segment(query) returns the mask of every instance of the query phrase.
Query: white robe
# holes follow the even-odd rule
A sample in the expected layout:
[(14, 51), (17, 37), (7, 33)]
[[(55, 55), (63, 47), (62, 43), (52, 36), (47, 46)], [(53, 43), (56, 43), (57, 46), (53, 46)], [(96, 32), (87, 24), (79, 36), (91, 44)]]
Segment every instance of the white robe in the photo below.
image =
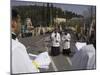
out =
[[(55, 35), (54, 31), (51, 35), (52, 46), (55, 47), (59, 47), (60, 45), (61, 38), (60, 37), (60, 33), (57, 32), (56, 38)], [(56, 42), (57, 41), (59, 42)]]
[(96, 67), (95, 53), (95, 47), (94, 49), (93, 45), (87, 45), (83, 47), (73, 56), (74, 57), (70, 60), (72, 61), (72, 65), (73, 69), (79, 69), (77, 70), (82, 69), (95, 69)]
[[(63, 35), (62, 37), (63, 45), (63, 49), (69, 49), (70, 47), (70, 43), (71, 37), (69, 33), (66, 34), (68, 35)], [(67, 40), (67, 41), (66, 42), (66, 40)]]
[(26, 50), (25, 46), (18, 41), (19, 40), (13, 40), (12, 38), (12, 74), (23, 73), (29, 73), (38, 72), (38, 71), (35, 65), (32, 64), (32, 62), (29, 57)]

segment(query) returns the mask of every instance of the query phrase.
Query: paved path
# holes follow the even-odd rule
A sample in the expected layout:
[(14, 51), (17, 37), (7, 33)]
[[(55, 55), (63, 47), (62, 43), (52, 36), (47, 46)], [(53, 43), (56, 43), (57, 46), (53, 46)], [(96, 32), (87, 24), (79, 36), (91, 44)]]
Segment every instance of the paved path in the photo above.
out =
[[(72, 56), (73, 55), (74, 55), (76, 49), (75, 46), (75, 38), (74, 34), (71, 34), (72, 38), (71, 43), (71, 50), (72, 52), (71, 57), (69, 57), (62, 55), (62, 52), (60, 55), (56, 56), (50, 56), (52, 62), (51, 63), (48, 70), (42, 69), (41, 68), (41, 72), (47, 72), (62, 71), (67, 71), (72, 70), (71, 65), (72, 65), (70, 60)], [(42, 35), (40, 36), (34, 37), (30, 37), (20, 38), (20, 40), (27, 48), (28, 53), (38, 54), (42, 52), (46, 51), (50, 52), (50, 46), (46, 46), (50, 43), (45, 41), (47, 40), (45, 39), (48, 39), (50, 35)], [(62, 47), (61, 45), (61, 49), (62, 51)]]

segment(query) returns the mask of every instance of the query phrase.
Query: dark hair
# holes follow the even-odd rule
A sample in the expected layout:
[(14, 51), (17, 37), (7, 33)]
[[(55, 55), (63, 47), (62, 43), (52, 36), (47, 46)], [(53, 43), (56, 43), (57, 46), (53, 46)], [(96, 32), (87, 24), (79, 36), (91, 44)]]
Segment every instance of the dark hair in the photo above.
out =
[(13, 8), (11, 13), (12, 19), (17, 19), (19, 14), (18, 11), (19, 10), (14, 9)]

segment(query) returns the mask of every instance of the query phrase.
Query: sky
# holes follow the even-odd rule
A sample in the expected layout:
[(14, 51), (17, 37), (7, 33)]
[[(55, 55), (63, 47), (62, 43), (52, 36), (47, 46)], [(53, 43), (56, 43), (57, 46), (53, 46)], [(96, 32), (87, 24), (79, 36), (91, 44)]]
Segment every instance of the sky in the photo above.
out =
[[(88, 9), (92, 6), (88, 5), (81, 5), (67, 4), (63, 4), (53, 3), (53, 6), (56, 7), (62, 8), (62, 10), (66, 10), (71, 11), (77, 14), (81, 15), (85, 15), (83, 13), (85, 12), (83, 11), (88, 11)], [(23, 5), (21, 6), (26, 5), (26, 6), (29, 5), (35, 5), (36, 4), (42, 6), (43, 4), (43, 2), (37, 2), (25, 1), (21, 1), (11, 0), (11, 6), (18, 6)], [(44, 4), (46, 4), (45, 2)], [(94, 8), (94, 7), (93, 6), (93, 8)]]

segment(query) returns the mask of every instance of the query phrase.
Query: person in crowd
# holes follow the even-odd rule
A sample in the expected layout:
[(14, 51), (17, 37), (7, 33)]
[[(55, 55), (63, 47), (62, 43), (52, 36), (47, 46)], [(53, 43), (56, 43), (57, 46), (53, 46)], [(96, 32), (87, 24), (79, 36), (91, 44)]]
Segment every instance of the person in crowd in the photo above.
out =
[(36, 66), (32, 64), (32, 62), (29, 57), (28, 52), (27, 54), (26, 47), (20, 42), (19, 42), (17, 38), (20, 32), (21, 28), (20, 19), (21, 19), (19, 14), (18, 11), (19, 10), (13, 9), (12, 8), (11, 15), (11, 32), (12, 38), (11, 43), (12, 41), (12, 45), (11, 50), (12, 48), (11, 53), (12, 53), (11, 62), (12, 64), (11, 65), (12, 69), (11, 67), (11, 73), (13, 74), (24, 73), (28, 73), (39, 72), (39, 71), (36, 67)]
[(61, 37), (59, 31), (58, 33), (58, 28), (56, 26), (55, 30), (51, 33), (51, 44), (52, 42), (51, 51), (51, 55), (55, 56), (60, 54), (60, 47)]
[(62, 36), (63, 48), (63, 52), (61, 52), (65, 55), (68, 55), (68, 57), (71, 52), (70, 47), (71, 36), (70, 33), (65, 32), (63, 36)]

